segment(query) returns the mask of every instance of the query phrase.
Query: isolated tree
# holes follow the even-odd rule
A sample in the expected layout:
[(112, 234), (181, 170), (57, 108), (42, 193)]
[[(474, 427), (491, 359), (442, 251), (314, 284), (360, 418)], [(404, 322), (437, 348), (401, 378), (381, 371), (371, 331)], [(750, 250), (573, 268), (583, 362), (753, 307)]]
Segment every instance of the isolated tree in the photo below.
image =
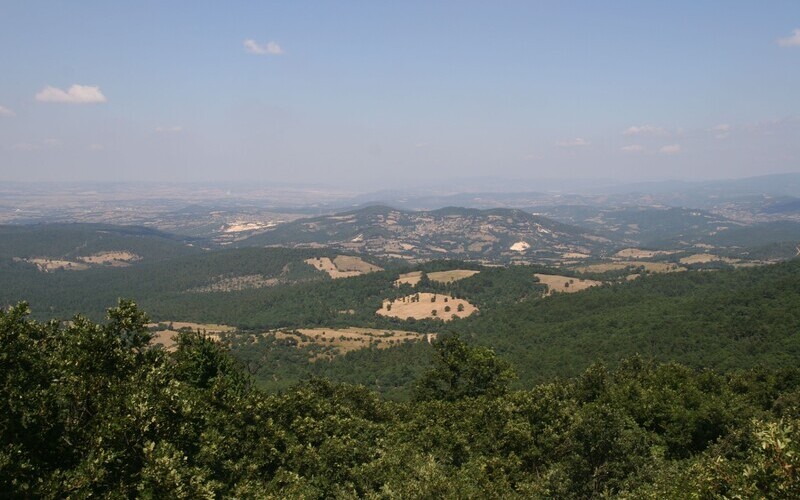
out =
[(415, 391), (415, 399), (420, 400), (442, 400), (453, 401), (470, 397), (487, 396), (496, 397), (506, 393), (510, 382), (516, 376), (509, 363), (497, 357), (493, 350), (486, 347), (470, 346), (459, 337), (458, 333), (436, 339), (433, 343), (435, 349), (434, 366), (419, 379)]
[(457, 311), (459, 312), (463, 312), (464, 310), (464, 305), (461, 303), (459, 303), (457, 307)]

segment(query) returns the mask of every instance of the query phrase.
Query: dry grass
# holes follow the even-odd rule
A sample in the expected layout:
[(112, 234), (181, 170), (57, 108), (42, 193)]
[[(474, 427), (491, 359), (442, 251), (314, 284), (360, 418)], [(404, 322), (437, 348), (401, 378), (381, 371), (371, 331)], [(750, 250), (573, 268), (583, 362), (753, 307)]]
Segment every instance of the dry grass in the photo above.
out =
[(562, 258), (567, 259), (584, 259), (589, 258), (592, 256), (590, 255), (585, 253), (573, 252), (567, 252), (562, 254)]
[(339, 255), (333, 259), (333, 263), (340, 272), (352, 272), (369, 273), (383, 270), (382, 268), (365, 261), (359, 257)]
[[(403, 319), (412, 318), (416, 319), (437, 318), (446, 321), (452, 320), (454, 316), (460, 318), (466, 317), (479, 309), (464, 299), (457, 299), (446, 295), (421, 292), (420, 293), (403, 297), (393, 300), (384, 300), (381, 308), (375, 314)], [(463, 310), (458, 310), (461, 305)], [(449, 307), (449, 311), (444, 309)]]
[(398, 279), (394, 281), (395, 286), (400, 286), (403, 284), (408, 284), (412, 286), (416, 286), (421, 279), (422, 275), (422, 271), (413, 271), (408, 273), (400, 274)]
[(329, 358), (357, 350), (371, 347), (383, 349), (399, 345), (407, 342), (426, 341), (432, 341), (436, 334), (421, 334), (416, 332), (352, 327), (339, 329), (329, 328), (310, 328), (290, 330), (279, 330), (270, 332), (280, 339), (294, 339), (299, 347), (304, 347), (312, 345), (317, 345), (334, 348), (311, 359), (311, 362), (324, 357)]
[(739, 260), (719, 256), (711, 254), (705, 253), (700, 253), (681, 258), (679, 261), (680, 263), (689, 265), (692, 264), (700, 264), (714, 262), (720, 262), (735, 263)]
[[(225, 325), (213, 324), (205, 324), (189, 322), (171, 322), (167, 321), (158, 323), (150, 323), (146, 325), (150, 330), (153, 337), (151, 341), (151, 345), (160, 345), (170, 352), (176, 350), (176, 343), (174, 338), (180, 329), (187, 328), (195, 331), (199, 330), (215, 341), (219, 341), (222, 333), (229, 333), (235, 331), (235, 327)], [(170, 325), (164, 329), (158, 329), (159, 325)]]
[(448, 283), (471, 277), (479, 273), (479, 271), (471, 270), (465, 270), (458, 269), (446, 271), (427, 273), (428, 278), (432, 281), (443, 283)]
[(673, 263), (655, 262), (631, 261), (625, 262), (610, 262), (594, 264), (573, 268), (578, 272), (601, 273), (613, 271), (617, 271), (627, 269), (636, 269), (643, 268), (647, 271), (655, 273), (677, 272), (686, 271), (686, 268)]
[(540, 283), (547, 285), (548, 289), (548, 294), (552, 294), (557, 292), (570, 293), (579, 292), (586, 289), (603, 284), (602, 282), (593, 280), (588, 280), (565, 276), (541, 274), (538, 273), (533, 275), (537, 277)]
[(334, 279), (351, 277), (382, 270), (382, 268), (375, 266), (364, 261), (359, 257), (345, 256), (335, 256), (333, 260), (327, 257), (305, 259), (305, 262), (320, 271), (326, 272), (330, 277)]
[(37, 269), (42, 272), (52, 272), (58, 270), (72, 270), (77, 271), (89, 269), (88, 265), (84, 263), (57, 259), (43, 258), (30, 258), (28, 259), (22, 259), (26, 262), (36, 265)]
[(133, 253), (125, 251), (106, 251), (87, 256), (78, 257), (78, 260), (90, 264), (106, 265), (114, 267), (124, 267), (130, 265), (131, 262), (141, 260), (141, 257)]
[(615, 258), (626, 259), (643, 259), (676, 253), (678, 251), (654, 250), (644, 250), (636, 248), (628, 248), (618, 251), (614, 256)]

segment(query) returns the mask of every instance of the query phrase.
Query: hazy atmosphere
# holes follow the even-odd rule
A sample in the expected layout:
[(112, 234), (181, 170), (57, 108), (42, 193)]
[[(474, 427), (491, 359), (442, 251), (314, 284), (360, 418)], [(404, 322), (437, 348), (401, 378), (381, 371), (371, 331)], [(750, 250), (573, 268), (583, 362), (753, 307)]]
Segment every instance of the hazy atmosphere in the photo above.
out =
[(631, 180), (730, 178), (800, 171), (800, 5), (797, 1), (631, 2), (254, 2), (118, 2), (3, 1), (0, 10), (0, 181), (276, 181), (376, 187), (491, 176), (513, 179), (560, 178), (604, 178)]

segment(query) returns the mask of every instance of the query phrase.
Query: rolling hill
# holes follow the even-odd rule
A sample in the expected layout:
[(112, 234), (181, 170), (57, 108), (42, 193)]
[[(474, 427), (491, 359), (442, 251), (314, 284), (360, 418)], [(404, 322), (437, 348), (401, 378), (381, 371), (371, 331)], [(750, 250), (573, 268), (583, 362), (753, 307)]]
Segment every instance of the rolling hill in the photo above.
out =
[(513, 209), (496, 209), (482, 210), (451, 207), (430, 211), (403, 211), (384, 206), (373, 206), (354, 211), (331, 215), (297, 220), (239, 242), (244, 246), (332, 247), (353, 252), (359, 252), (383, 258), (417, 261), (436, 259), (459, 259), (492, 262), (557, 262), (576, 254), (601, 256), (615, 246), (614, 242), (591, 231), (560, 223), (548, 218)]

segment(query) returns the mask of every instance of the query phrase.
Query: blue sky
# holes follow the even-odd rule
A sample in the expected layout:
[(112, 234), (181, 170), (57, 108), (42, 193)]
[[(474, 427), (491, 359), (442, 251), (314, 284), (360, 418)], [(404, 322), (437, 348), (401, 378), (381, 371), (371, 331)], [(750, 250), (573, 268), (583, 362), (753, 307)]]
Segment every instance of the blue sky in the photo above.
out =
[(0, 1), (0, 10), (0, 180), (149, 180), (188, 181), (241, 180), (387, 185), (421, 179), (442, 180), (493, 175), (508, 178), (702, 179), (800, 171), (800, 1), (571, 2), (563, 1), (487, 2), (202, 2)]

